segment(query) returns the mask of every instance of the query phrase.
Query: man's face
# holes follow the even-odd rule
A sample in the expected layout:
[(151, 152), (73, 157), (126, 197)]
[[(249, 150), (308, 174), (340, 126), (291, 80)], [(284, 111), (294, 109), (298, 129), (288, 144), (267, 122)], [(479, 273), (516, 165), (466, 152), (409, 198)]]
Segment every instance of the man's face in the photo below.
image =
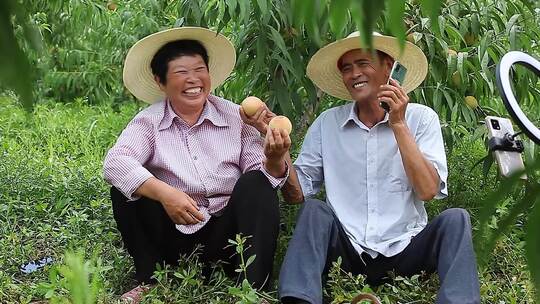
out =
[(386, 84), (392, 64), (391, 60), (385, 56), (378, 56), (362, 49), (355, 49), (344, 53), (338, 62), (338, 67), (341, 71), (343, 82), (354, 100), (362, 103), (376, 101), (377, 94), (381, 85)]
[(211, 82), (208, 69), (203, 59), (200, 55), (187, 55), (176, 58), (168, 63), (168, 70), (166, 76), (166, 85), (158, 81), (160, 88), (173, 103), (181, 107), (196, 107), (203, 106), (210, 92), (211, 86)]

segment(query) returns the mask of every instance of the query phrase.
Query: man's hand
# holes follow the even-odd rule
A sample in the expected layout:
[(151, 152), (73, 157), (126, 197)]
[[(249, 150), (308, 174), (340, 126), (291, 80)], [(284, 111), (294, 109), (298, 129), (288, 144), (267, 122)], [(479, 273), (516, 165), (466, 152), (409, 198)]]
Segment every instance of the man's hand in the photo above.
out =
[(162, 196), (160, 201), (168, 215), (175, 224), (187, 225), (196, 224), (204, 220), (204, 217), (202, 213), (200, 213), (196, 202), (187, 194), (177, 189), (170, 187)]
[(264, 103), (257, 111), (254, 115), (248, 117), (240, 106), (240, 115), (243, 121), (243, 122), (256, 128), (261, 134), (265, 135), (266, 133), (268, 124), (271, 119), (276, 116), (273, 112), (272, 113)]
[(390, 109), (389, 114), (389, 123), (391, 127), (398, 125), (402, 125), (406, 124), (405, 118), (405, 114), (409, 98), (407, 94), (403, 89), (398, 82), (393, 79), (390, 79), (390, 84), (381, 86), (380, 91), (377, 96), (378, 100), (382, 101), (387, 103)]

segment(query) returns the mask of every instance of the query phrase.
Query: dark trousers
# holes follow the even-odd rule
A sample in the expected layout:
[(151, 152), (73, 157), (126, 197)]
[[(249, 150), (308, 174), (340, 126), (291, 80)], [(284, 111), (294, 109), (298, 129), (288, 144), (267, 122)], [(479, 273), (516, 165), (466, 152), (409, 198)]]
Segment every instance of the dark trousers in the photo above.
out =
[(126, 248), (134, 260), (137, 281), (141, 283), (153, 283), (151, 278), (158, 263), (177, 265), (180, 254), (190, 254), (198, 244), (203, 246), (200, 256), (202, 262), (224, 261), (224, 269), (231, 277), (235, 274), (234, 269), (238, 267), (240, 260), (233, 246), (226, 248), (229, 239), (235, 239), (235, 235), (240, 233), (244, 236), (251, 236), (247, 241), (244, 255), (245, 261), (249, 256), (256, 255), (255, 261), (247, 268), (247, 279), (257, 288), (265, 288), (269, 281), (273, 264), (279, 230), (279, 202), (277, 193), (261, 171), (249, 171), (240, 177), (235, 186), (227, 205), (219, 216), (213, 216), (207, 224), (193, 234), (184, 234), (178, 231), (160, 203), (144, 197), (130, 203), (114, 186), (111, 190), (114, 217)]
[(348, 272), (366, 275), (368, 284), (378, 285), (384, 282), (388, 272), (393, 270), (397, 275), (408, 276), (425, 271), (429, 273), (438, 272), (441, 284), (436, 303), (480, 303), (478, 278), (476, 260), (472, 245), (471, 226), (468, 213), (462, 209), (448, 209), (432, 220), (419, 234), (412, 238), (411, 243), (400, 253), (390, 258), (379, 254), (375, 259), (363, 252), (361, 258), (352, 245), (336, 215), (326, 203), (318, 200), (310, 199), (305, 202), (299, 214), (296, 227), (288, 248), (280, 273), (279, 292), (284, 303), (314, 303), (319, 304), (323, 302), (322, 292), (323, 284), (322, 276), (327, 273), (332, 262), (341, 256), (342, 260), (341, 268)]

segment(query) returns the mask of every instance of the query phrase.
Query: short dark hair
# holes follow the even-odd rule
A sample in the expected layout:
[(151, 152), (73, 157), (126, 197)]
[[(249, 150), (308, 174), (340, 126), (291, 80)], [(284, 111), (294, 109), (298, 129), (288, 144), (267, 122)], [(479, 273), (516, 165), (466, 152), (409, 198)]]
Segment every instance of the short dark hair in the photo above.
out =
[(166, 84), (166, 76), (168, 69), (168, 63), (182, 56), (189, 56), (200, 55), (208, 68), (208, 62), (209, 60), (207, 52), (204, 46), (199, 41), (186, 39), (184, 40), (178, 40), (167, 43), (158, 50), (152, 59), (150, 65), (153, 74), (159, 78), (159, 80), (162, 84)]
[[(376, 50), (376, 53), (378, 58), (381, 62), (385, 60), (383, 59), (388, 59), (393, 61), (394, 60), (393, 57), (386, 53), (382, 51), (378, 50)], [(342, 58), (344, 54), (338, 59), (337, 65), (339, 71), (340, 69), (341, 71), (342, 63)]]

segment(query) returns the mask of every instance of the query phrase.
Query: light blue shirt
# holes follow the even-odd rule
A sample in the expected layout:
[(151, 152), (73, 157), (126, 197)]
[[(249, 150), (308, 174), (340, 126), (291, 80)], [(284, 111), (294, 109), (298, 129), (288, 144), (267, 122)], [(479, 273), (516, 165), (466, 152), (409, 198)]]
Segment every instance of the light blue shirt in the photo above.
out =
[[(326, 192), (326, 201), (333, 209), (358, 253), (366, 252), (375, 258), (379, 253), (389, 257), (400, 253), (410, 242), (411, 238), (417, 234), (426, 226), (428, 219), (423, 201), (416, 196), (406, 175), (396, 140), (388, 122), (388, 115), (380, 122), (370, 129), (359, 120), (356, 111), (355, 102), (324, 111), (310, 127), (304, 140), (300, 154), (294, 164), (305, 197), (309, 198), (317, 194), (324, 184)], [(439, 192), (435, 197), (440, 199), (447, 196), (447, 164), (440, 124), (437, 114), (430, 108), (423, 105), (410, 103), (406, 108), (406, 122), (421, 152), (434, 166), (440, 178)]]

